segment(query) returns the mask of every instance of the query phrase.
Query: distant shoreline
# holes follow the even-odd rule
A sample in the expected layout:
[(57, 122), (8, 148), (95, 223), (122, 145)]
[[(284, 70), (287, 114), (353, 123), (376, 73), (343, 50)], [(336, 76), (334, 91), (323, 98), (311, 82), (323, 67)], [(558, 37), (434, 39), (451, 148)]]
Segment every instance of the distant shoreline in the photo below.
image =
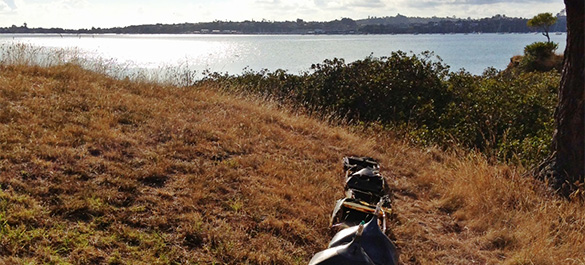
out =
[[(441, 17), (422, 18), (418, 17), (407, 17), (399, 14), (392, 17), (370, 17), (366, 19), (355, 20), (348, 18), (323, 22), (305, 21), (301, 19), (294, 21), (243, 21), (239, 22), (227, 21), (220, 21), (193, 23), (167, 24), (146, 24), (107, 28), (93, 27), (89, 29), (37, 28), (29, 28), (25, 22), (22, 26), (13, 26), (0, 28), (0, 33), (20, 33), (93, 34), (205, 34), (288, 35), (292, 34), (325, 35), (395, 34), (434, 34), (511, 33), (523, 33), (538, 32), (538, 30), (527, 26), (528, 19), (524, 18), (508, 17), (504, 15), (496, 15), (490, 18), (473, 19), (469, 18)], [(550, 32), (566, 32), (566, 16), (558, 14), (556, 23), (550, 28)]]
[[(321, 33), (317, 34), (305, 33), (307, 34), (299, 33), (10, 33), (0, 32), (0, 35), (13, 35), (18, 36), (23, 35), (28, 36), (35, 35), (39, 36), (46, 35), (80, 36), (104, 36), (111, 35), (115, 36), (126, 35), (179, 35), (218, 36), (277, 36), (281, 35), (288, 36), (335, 36), (354, 35), (358, 36), (377, 35), (471, 35), (494, 34), (502, 35), (503, 34), (540, 34), (537, 32), (484, 32), (462, 33)], [(566, 31), (553, 32), (552, 33), (558, 35), (566, 34)]]

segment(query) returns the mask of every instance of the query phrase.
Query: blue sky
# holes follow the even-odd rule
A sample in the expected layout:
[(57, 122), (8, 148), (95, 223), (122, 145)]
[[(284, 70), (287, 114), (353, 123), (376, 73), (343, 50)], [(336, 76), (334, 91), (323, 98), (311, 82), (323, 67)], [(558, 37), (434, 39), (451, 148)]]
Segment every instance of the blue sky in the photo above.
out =
[(246, 20), (273, 20), (277, 21), (303, 19), (307, 21), (325, 21), (347, 17), (355, 19), (366, 18), (370, 16), (393, 16), (399, 13), (408, 16), (428, 17), (432, 16), (473, 18), (490, 17), (497, 14), (504, 14), (511, 17), (531, 17), (538, 13), (549, 12), (556, 14), (564, 8), (563, 0), (395, 0), (217, 0), (213, 1), (195, 0), (168, 0), (164, 1), (146, 0), (0, 0), (0, 27), (15, 25), (20, 26), (26, 23), (30, 27), (58, 27), (74, 29), (84, 28), (124, 26), (142, 24), (167, 23), (200, 22), (219, 20), (241, 21)]

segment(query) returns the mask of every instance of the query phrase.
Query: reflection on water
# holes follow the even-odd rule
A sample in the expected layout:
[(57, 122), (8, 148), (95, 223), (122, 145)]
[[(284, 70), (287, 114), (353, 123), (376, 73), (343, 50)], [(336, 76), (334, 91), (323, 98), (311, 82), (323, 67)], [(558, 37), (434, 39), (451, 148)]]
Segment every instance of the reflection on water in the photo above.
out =
[[(414, 35), (90, 35), (32, 34), (0, 34), (0, 43), (20, 42), (46, 47), (76, 49), (85, 56), (93, 58), (112, 59), (118, 63), (137, 68), (158, 69), (162, 67), (183, 67), (200, 73), (206, 69), (216, 72), (240, 73), (247, 67), (253, 70), (270, 69), (268, 70), (285, 69), (295, 73), (308, 70), (311, 64), (334, 58), (344, 58), (347, 62), (362, 59), (371, 54), (378, 57), (388, 55), (393, 51), (401, 50), (419, 53), (427, 50), (432, 51), (454, 70), (464, 68), (471, 73), (481, 74), (486, 67), (505, 68), (511, 57), (522, 53), (525, 46), (536, 41), (545, 41), (541, 34), (488, 34)], [(564, 50), (566, 35), (552, 35), (551, 39), (559, 44), (559, 52)]]

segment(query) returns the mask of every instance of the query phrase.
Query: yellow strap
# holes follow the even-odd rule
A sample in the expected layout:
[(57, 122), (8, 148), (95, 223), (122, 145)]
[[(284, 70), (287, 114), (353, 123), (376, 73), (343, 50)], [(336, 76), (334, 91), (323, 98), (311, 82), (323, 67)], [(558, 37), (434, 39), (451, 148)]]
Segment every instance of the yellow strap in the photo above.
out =
[[(365, 203), (360, 203), (344, 201), (343, 204), (344, 207), (362, 212), (368, 213), (371, 214), (375, 213), (375, 207)], [(381, 209), (388, 215), (392, 213), (392, 209), (390, 208), (382, 207)], [(378, 214), (381, 218), (382, 214), (382, 213)]]

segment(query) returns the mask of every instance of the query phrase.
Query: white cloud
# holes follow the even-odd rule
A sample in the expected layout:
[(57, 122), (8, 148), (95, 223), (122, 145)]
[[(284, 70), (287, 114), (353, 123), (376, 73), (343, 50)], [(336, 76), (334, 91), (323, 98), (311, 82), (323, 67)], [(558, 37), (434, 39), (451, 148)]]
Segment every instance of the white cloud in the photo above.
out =
[(2, 0), (0, 4), (0, 12), (3, 16), (2, 27), (27, 22), (30, 27), (55, 27), (72, 28), (109, 27), (159, 23), (203, 22), (217, 20), (229, 20), (234, 21), (267, 19), (276, 21), (302, 19), (306, 21), (325, 21), (347, 17), (355, 19), (365, 18), (369, 16), (393, 16), (398, 13), (409, 16), (429, 16), (490, 17), (497, 14), (520, 17), (529, 17), (542, 12), (559, 12), (564, 6), (561, 0), (399, 0), (228, 0), (209, 1), (203, 0), (170, 0), (164, 1), (146, 0), (142, 1), (134, 0)]
[(11, 9), (12, 10), (16, 9), (17, 7), (14, 1), (15, 0), (3, 0), (3, 3), (5, 4), (0, 4), (0, 6), (7, 7)]
[(359, 7), (376, 8), (385, 7), (385, 4), (380, 0), (367, 0), (363, 1), (352, 1), (352, 5)]
[(12, 11), (12, 7), (11, 9), (6, 3), (2, 2), (0, 2), (0, 14), (10, 12)]
[(449, 0), (445, 1), (437, 0), (429, 0), (415, 1), (401, 0), (400, 6), (404, 7), (400, 13), (413, 16), (450, 16), (479, 18), (484, 17), (490, 17), (498, 14), (502, 14), (511, 17), (531, 17), (538, 13), (547, 12), (555, 13), (560, 11), (564, 6), (561, 1), (542, 0), (515, 0), (511, 1), (489, 0)]
[(511, 5), (518, 4), (525, 4), (529, 5), (545, 3), (553, 3), (558, 2), (553, 0), (419, 0), (417, 1), (404, 1), (403, 3), (408, 6), (422, 8), (436, 7), (463, 6), (473, 7), (474, 6), (482, 6), (482, 7), (496, 4), (503, 3)]
[(363, 1), (357, 0), (314, 0), (315, 5), (320, 8), (334, 9), (351, 10), (358, 8), (378, 8), (386, 5), (380, 0), (361, 0)]

